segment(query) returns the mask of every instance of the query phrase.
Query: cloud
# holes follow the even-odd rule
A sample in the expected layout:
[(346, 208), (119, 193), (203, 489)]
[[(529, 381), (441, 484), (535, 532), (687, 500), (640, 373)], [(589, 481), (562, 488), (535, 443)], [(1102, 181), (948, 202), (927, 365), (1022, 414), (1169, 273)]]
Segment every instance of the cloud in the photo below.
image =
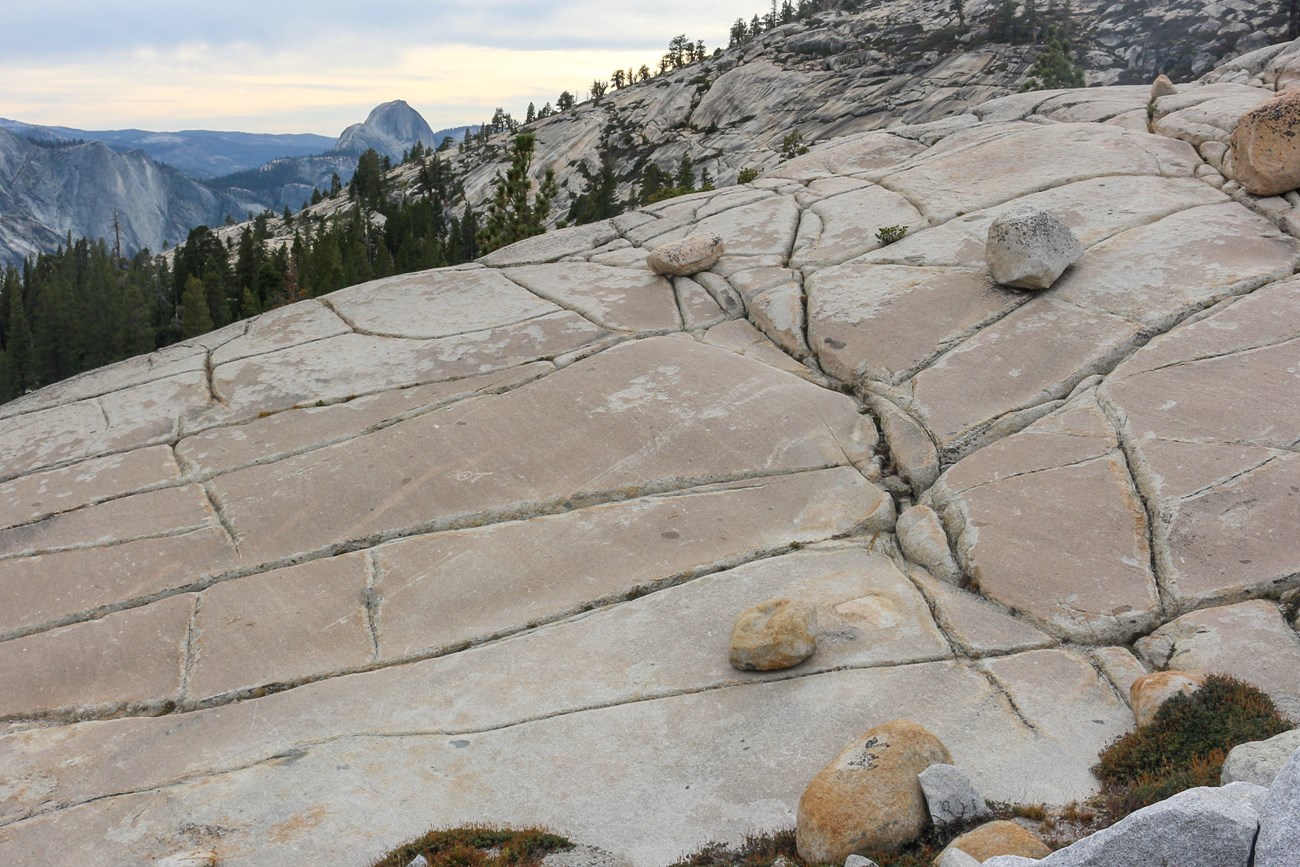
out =
[(578, 93), (616, 68), (654, 63), (674, 34), (685, 33), (714, 47), (724, 43), (731, 19), (759, 10), (750, 0), (702, 4), (688, 0), (665, 0), (657, 5), (630, 2), (543, 4), (504, 0), (469, 2), (389, 0), (367, 3), (227, 0), (223, 3), (178, 5), (147, 0), (123, 0), (119, 3), (17, 0), (17, 8), (6, 12), (9, 33), (23, 33), (0, 56), (0, 79), (5, 83), (0, 115), (31, 122), (97, 129), (133, 126), (154, 129), (213, 128), (273, 132), (311, 131), (333, 136), (382, 101), (405, 98), (437, 128), (485, 120), (497, 105), (520, 115), (529, 100), (540, 105), (565, 89)]

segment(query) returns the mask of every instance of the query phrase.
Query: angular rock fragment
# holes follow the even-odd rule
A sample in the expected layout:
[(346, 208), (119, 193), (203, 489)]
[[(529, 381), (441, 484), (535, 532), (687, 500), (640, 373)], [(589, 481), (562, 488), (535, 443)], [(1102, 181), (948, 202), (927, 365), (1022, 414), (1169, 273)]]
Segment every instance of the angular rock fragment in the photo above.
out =
[(990, 812), (986, 803), (966, 774), (955, 766), (941, 763), (932, 765), (918, 775), (925, 797), (931, 820), (938, 826), (988, 817)]
[(725, 246), (721, 237), (715, 234), (703, 234), (688, 237), (660, 245), (653, 250), (646, 260), (649, 267), (658, 274), (670, 276), (689, 276), (698, 272), (707, 270), (719, 260), (725, 251)]
[(1129, 690), (1130, 702), (1138, 726), (1147, 724), (1153, 720), (1161, 707), (1167, 700), (1178, 694), (1189, 695), (1199, 689), (1204, 684), (1205, 674), (1182, 671), (1162, 671), (1149, 674), (1139, 678), (1132, 683)]
[(948, 540), (938, 516), (930, 506), (919, 505), (908, 509), (899, 517), (896, 527), (899, 543), (906, 557), (924, 567), (934, 576), (954, 585), (960, 585), (963, 580), (963, 575), (948, 545)]
[(934, 763), (952, 764), (951, 754), (936, 737), (919, 724), (897, 719), (869, 730), (817, 774), (807, 787), (799, 801), (796, 834), (799, 855), (809, 863), (842, 862), (848, 855), (874, 848), (896, 849), (915, 838), (924, 828), (929, 816), (918, 774)]
[(816, 650), (817, 611), (813, 607), (788, 598), (766, 600), (740, 614), (732, 631), (730, 658), (732, 666), (741, 670), (773, 671), (793, 667), (811, 656)]
[(1025, 206), (1012, 209), (997, 218), (990, 224), (986, 249), (986, 260), (993, 280), (1001, 285), (1027, 289), (1048, 289), (1063, 272), (1083, 254), (1083, 247), (1068, 227), (1053, 215), (1040, 209)]
[(1165, 74), (1161, 74), (1156, 77), (1152, 84), (1150, 98), (1153, 102), (1158, 98), (1164, 96), (1177, 95), (1177, 90), (1169, 77)]

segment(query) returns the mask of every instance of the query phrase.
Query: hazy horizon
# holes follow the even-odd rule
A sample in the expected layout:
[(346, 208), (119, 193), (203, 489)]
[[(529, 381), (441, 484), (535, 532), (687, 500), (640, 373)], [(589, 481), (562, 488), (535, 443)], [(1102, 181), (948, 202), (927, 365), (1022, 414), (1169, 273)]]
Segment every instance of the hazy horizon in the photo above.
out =
[(257, 4), (242, 0), (184, 10), (153, 0), (126, 0), (112, 6), (91, 2), (17, 0), (8, 16), (11, 34), (23, 34), (0, 60), (0, 116), (28, 123), (91, 130), (135, 128), (157, 131), (205, 130), (337, 136), (350, 124), (362, 121), (377, 104), (402, 98), (423, 115), (434, 130), (483, 122), (499, 106), (521, 118), (529, 101), (540, 107), (566, 89), (583, 99), (593, 78), (607, 79), (614, 69), (656, 64), (674, 34), (704, 40), (709, 50), (725, 46), (732, 21), (764, 11), (762, 0), (728, 0), (712, 5), (668, 0), (653, 8), (630, 2), (594, 3), (587, 0), (545, 6), (509, 0), (468, 2), (391, 0), (363, 7), (333, 1)]

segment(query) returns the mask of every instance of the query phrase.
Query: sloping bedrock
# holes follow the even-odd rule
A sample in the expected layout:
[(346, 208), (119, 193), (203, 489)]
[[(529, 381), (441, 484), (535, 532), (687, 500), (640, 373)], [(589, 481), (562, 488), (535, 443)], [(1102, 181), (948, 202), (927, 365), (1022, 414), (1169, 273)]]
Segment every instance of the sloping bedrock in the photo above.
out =
[(724, 239), (727, 257), (762, 256), (786, 257), (790, 254), (800, 219), (799, 207), (790, 196), (770, 195), (761, 200), (731, 208), (701, 219), (690, 229), (690, 234), (716, 233)]
[(1015, 124), (987, 125), (950, 136), (925, 153), (893, 169), (867, 176), (912, 201), (932, 223), (942, 223), (957, 216), (1071, 182), (1111, 175), (1190, 177), (1201, 160), (1189, 144), (1175, 140), (1097, 124)]
[(910, 234), (901, 241), (867, 254), (857, 261), (873, 263), (982, 268), (985, 262), (985, 247), (989, 226), (994, 219), (1012, 208), (1027, 205), (1047, 210), (1069, 227), (1086, 249), (1124, 231), (1147, 225), (1176, 212), (1202, 205), (1225, 203), (1229, 201), (1225, 195), (1199, 180), (1153, 176), (1099, 177), (1067, 184), (958, 217), (940, 226)]
[(797, 251), (790, 262), (794, 268), (821, 267), (839, 264), (879, 247), (882, 243), (877, 236), (879, 230), (885, 227), (903, 226), (906, 230), (913, 231), (928, 226), (928, 222), (905, 198), (876, 185), (871, 185), (864, 188), (831, 196), (812, 203), (804, 217), (806, 223), (814, 218), (821, 229), (815, 239)]
[[(224, 582), (201, 593), (194, 653), (185, 701), (203, 702), (216, 696), (339, 674), (371, 663), (432, 656), (648, 592), (757, 557), (861, 530), (884, 530), (893, 524), (893, 501), (849, 467), (691, 490), (524, 521), (409, 538), (375, 548), (368, 556), (349, 554)], [(910, 632), (900, 632), (899, 643), (918, 639)], [(913, 658), (935, 657), (930, 647)]]
[(1297, 583), (1300, 561), (1293, 543), (1300, 507), (1294, 488), (1300, 470), (1294, 450), (1300, 439), (1300, 384), (1294, 372), (1300, 364), (1300, 280), (1293, 279), (1262, 288), (1152, 342), (1115, 370), (1100, 392), (1121, 421), (1137, 478), (1146, 498), (1161, 519), (1155, 524), (1155, 547), (1166, 589), (1183, 609), (1278, 592)]
[(964, 571), (981, 594), (1026, 615), (1057, 637), (1086, 644), (1122, 644), (1159, 624), (1162, 606), (1150, 562), (1147, 518), (1111, 426), (1091, 393), (1085, 393), (1061, 410), (1034, 423), (1021, 432), (974, 452), (946, 471), (928, 495), (941, 515)]
[(1259, 88), (1242, 88), (1242, 92), (1225, 94), (1190, 105), (1170, 110), (1176, 103), (1167, 106), (1164, 98), (1157, 101), (1157, 113), (1152, 124), (1152, 132), (1185, 141), (1197, 147), (1207, 141), (1227, 141), (1242, 115), (1276, 95), (1272, 91)]
[(425, 385), (394, 389), (336, 404), (281, 411), (238, 425), (213, 428), (182, 439), (175, 445), (175, 455), (192, 470), (200, 474), (216, 474), (256, 463), (267, 463), (317, 447), (360, 435), (388, 422), (472, 396), (504, 391), (554, 371), (552, 362), (534, 362), (497, 372)]
[(540, 235), (525, 239), (494, 251), (478, 260), (489, 267), (537, 264), (557, 261), (567, 256), (587, 253), (612, 241), (618, 237), (618, 231), (612, 221), (605, 220), (585, 225), (550, 231)]
[(1026, 294), (1004, 289), (993, 283), (984, 270), (912, 267), (897, 265), (848, 264), (818, 271), (807, 278), (809, 345), (825, 371), (845, 383), (855, 383), (859, 377), (897, 385), (934, 359), (941, 351), (1009, 313), (1026, 300)]
[[(617, 346), (508, 393), (460, 402), (355, 439), (271, 464), (236, 471), (209, 482), (248, 557), (262, 563), (365, 539), (377, 541), (408, 532), (486, 523), (715, 482), (861, 463), (870, 458), (877, 432), (851, 400), (754, 361), (681, 337), (658, 337)], [(327, 508), (302, 508), (311, 503), (328, 504)], [(529, 419), (522, 429), (511, 420)]]
[(9, 528), (151, 487), (173, 484), (179, 479), (180, 471), (169, 446), (159, 445), (79, 462), (64, 468), (29, 474), (0, 484), (0, 528)]
[[(89, 399), (108, 393), (184, 374), (204, 371), (207, 351), (201, 346), (188, 342), (171, 346), (147, 355), (138, 356), (82, 373), (18, 397), (0, 406), (0, 420)], [(232, 327), (242, 330), (242, 324)], [(215, 333), (204, 337), (216, 337)]]
[[(88, 865), (146, 861), (203, 847), (202, 828), (219, 828), (222, 864), (262, 864), (282, 858), (357, 863), (432, 826), (470, 822), (542, 824), (641, 863), (665, 863), (711, 839), (735, 841), (746, 832), (790, 826), (799, 794), (823, 762), (857, 732), (898, 717), (923, 723), (949, 744), (955, 759), (989, 797), (1009, 800), (1063, 802), (1087, 794), (1095, 784), (1087, 769), (1100, 748), (1131, 725), (1131, 714), (1087, 661), (1069, 651), (1045, 650), (997, 660), (989, 674), (952, 661), (846, 671), (737, 685), (554, 716), (482, 732), (438, 732), (430, 711), (440, 697), (426, 692), (388, 692), (383, 703), (418, 724), (378, 738), (364, 734), (267, 753), (251, 768), (231, 761), (229, 772), (182, 781), (155, 791), (149, 781), (167, 778), (160, 766), (192, 765), (211, 746), (199, 740), (194, 751), (169, 747), (196, 719), (119, 720), (60, 732), (38, 730), (4, 738), (0, 749), (15, 749), (14, 789), (50, 809), (76, 790), (78, 804), (103, 787), (105, 761), (80, 773), (52, 759), (99, 740), (87, 754), (118, 757), (131, 744), (131, 764), (143, 766), (132, 791), (7, 825), (0, 851), (18, 863), (57, 848)], [(210, 728), (220, 742), (250, 731), (233, 717), (268, 722), (236, 704), (224, 726)], [(1015, 696), (1027, 725), (1007, 701), (1004, 690)], [(344, 707), (350, 714), (367, 705), (359, 698)], [(292, 697), (298, 690), (250, 704)], [(1031, 700), (1050, 683), (1050, 695)]]
[(214, 348), (211, 354), (211, 364), (215, 366), (232, 361), (346, 333), (352, 329), (319, 299), (312, 299), (270, 311), (239, 324), (244, 328), (240, 334)]
[(1186, 314), (1293, 274), (1300, 259), (1300, 244), (1234, 201), (1176, 212), (1153, 224), (1119, 234), (1091, 248), (1050, 290), (1056, 298), (1137, 321), (1154, 332), (1165, 331)]
[(223, 364), (214, 370), (213, 383), (225, 405), (186, 420), (186, 430), (192, 431), (219, 424), (256, 418), (259, 414), (317, 402), (331, 403), (374, 392), (495, 372), (574, 351), (609, 334), (576, 313), (560, 311), (528, 320), (476, 332), (426, 340), (351, 333)]
[(400, 659), (500, 634), (528, 623), (545, 622), (598, 603), (645, 592), (758, 556), (860, 530), (877, 531), (892, 525), (893, 501), (851, 468), (837, 468), (693, 489), (527, 520), (399, 540), (377, 547), (374, 599), (380, 659)]
[(1151, 665), (1160, 668), (1224, 673), (1253, 684), (1268, 692), (1280, 710), (1294, 720), (1300, 717), (1300, 636), (1285, 620), (1277, 604), (1267, 600), (1254, 600), (1231, 605), (1200, 610), (1179, 617), (1136, 643), (1136, 651)]
[(210, 394), (202, 369), (128, 387), (99, 396), (38, 410), (0, 420), (0, 479), (8, 480), (32, 471), (56, 465), (168, 441), (175, 435), (181, 415), (199, 411), (209, 404)]
[(1163, 330), (1201, 308), (1293, 273), (1300, 246), (1239, 205), (1228, 203), (1183, 210), (1147, 226), (1122, 233), (1089, 249), (1056, 285), (946, 353), (937, 363), (915, 375), (912, 382), (914, 404), (948, 455), (960, 455), (999, 436), (1005, 428), (1015, 429), (1034, 408), (1064, 397), (1086, 376), (1107, 373), (1151, 332)]
[(1049, 98), (1038, 104), (1032, 113), (1062, 123), (1099, 123), (1135, 110), (1145, 110), (1150, 98), (1150, 87), (1146, 85), (1123, 85), (1095, 88), (1072, 89)]
[(631, 332), (664, 332), (682, 329), (682, 324), (671, 282), (645, 268), (620, 268), (581, 262), (568, 262), (554, 265), (537, 265), (506, 269), (503, 274), (537, 295), (563, 307), (577, 312), (603, 328)]
[(868, 132), (835, 139), (827, 144), (812, 148), (809, 153), (794, 158), (763, 174), (764, 179), (787, 179), (799, 181), (810, 181), (821, 178), (846, 175), (885, 168), (896, 164), (927, 149), (925, 144), (886, 132)]
[(441, 269), (391, 277), (340, 290), (325, 297), (329, 306), (361, 333), (420, 339), (432, 339), (498, 328), (561, 312), (558, 306), (517, 285), (496, 271), (488, 269), (453, 270)]

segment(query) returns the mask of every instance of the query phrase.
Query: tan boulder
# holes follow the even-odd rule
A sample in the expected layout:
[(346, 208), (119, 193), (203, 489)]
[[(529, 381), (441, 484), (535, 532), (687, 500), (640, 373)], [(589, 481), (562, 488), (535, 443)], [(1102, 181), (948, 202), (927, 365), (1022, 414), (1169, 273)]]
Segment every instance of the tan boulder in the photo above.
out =
[(724, 253), (725, 247), (721, 237), (716, 234), (708, 233), (692, 236), (663, 244), (655, 248), (646, 259), (647, 265), (656, 273), (669, 276), (687, 276), (707, 270), (715, 264)]
[(1177, 91), (1172, 81), (1165, 74), (1161, 74), (1153, 81), (1151, 90), (1150, 99), (1153, 103), (1158, 97), (1176, 95)]
[(929, 816), (924, 795), (917, 775), (932, 764), (952, 764), (952, 758), (942, 742), (924, 727), (905, 720), (897, 720), (873, 728), (843, 751), (814, 777), (800, 798), (797, 813), (796, 840), (799, 855), (808, 863), (842, 863), (850, 855), (875, 849), (896, 850), (918, 836), (926, 826)]
[(998, 855), (1013, 855), (1040, 860), (1051, 854), (1051, 850), (1037, 834), (1012, 821), (1006, 820), (996, 820), (982, 825), (954, 839), (935, 861), (936, 865), (942, 863), (945, 854), (951, 849), (961, 849), (981, 863)]
[(1242, 115), (1229, 140), (1230, 147), (1224, 162), (1224, 173), (1239, 182), (1246, 191), (1257, 196), (1276, 195), (1300, 188), (1300, 94), (1300, 90), (1285, 92)]
[(769, 671), (790, 668), (805, 660), (816, 651), (817, 612), (813, 606), (786, 598), (764, 601), (742, 612), (738, 617), (732, 632), (730, 658), (732, 666), (741, 670)]
[(1171, 670), (1151, 673), (1138, 678), (1129, 686), (1130, 703), (1136, 721), (1139, 726), (1144, 725), (1154, 719), (1159, 709), (1167, 700), (1179, 693), (1189, 695), (1196, 691), (1204, 684), (1205, 674), (1183, 671)]

